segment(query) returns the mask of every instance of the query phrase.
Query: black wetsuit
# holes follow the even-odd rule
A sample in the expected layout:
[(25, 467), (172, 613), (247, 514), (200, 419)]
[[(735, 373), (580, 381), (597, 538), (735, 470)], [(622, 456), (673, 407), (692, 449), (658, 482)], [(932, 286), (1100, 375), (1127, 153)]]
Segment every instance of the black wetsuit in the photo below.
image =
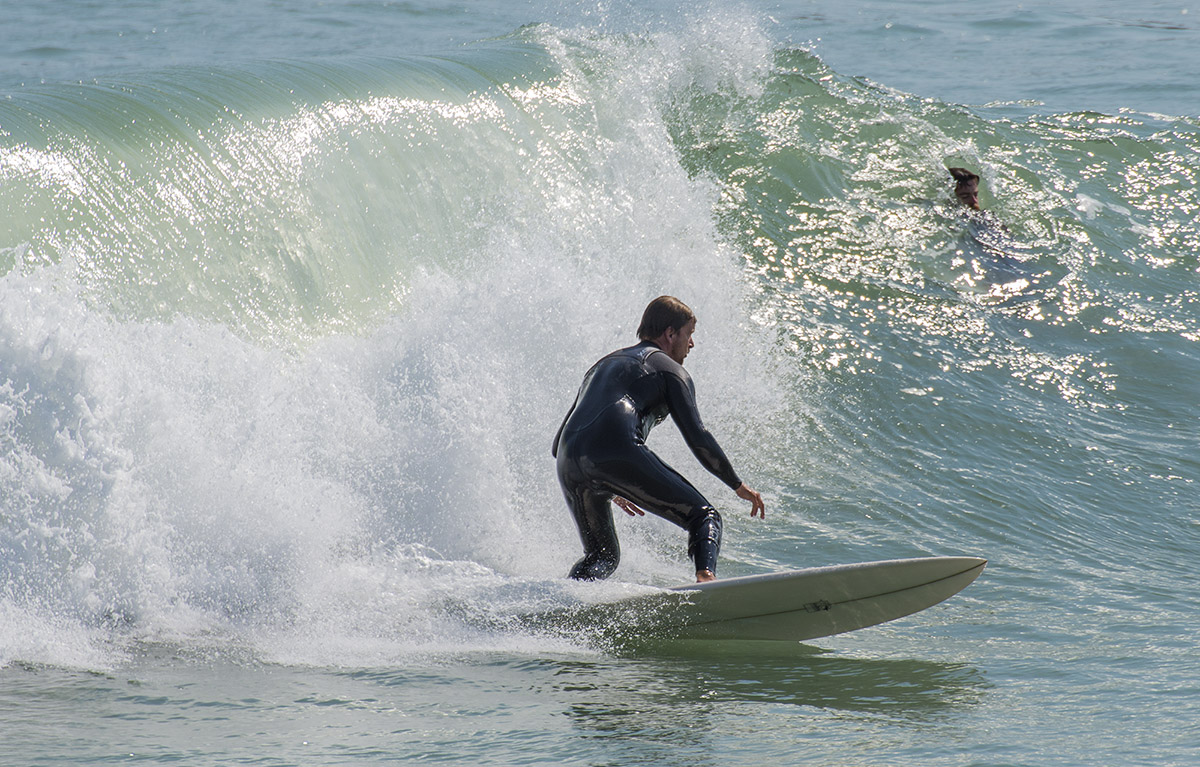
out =
[(702, 422), (696, 407), (692, 379), (684, 369), (651, 341), (616, 351), (598, 361), (586, 374), (575, 402), (559, 429), (552, 452), (557, 459), (557, 473), (569, 507), (578, 526), (585, 553), (569, 574), (576, 579), (605, 579), (615, 570), (619, 560), (619, 548), (609, 500), (617, 494), (689, 531), (689, 552), (698, 570), (714, 571), (721, 538), (721, 517), (700, 492), (644, 445), (651, 428), (671, 414), (689, 447), (704, 467), (735, 490), (741, 482), (728, 459)]

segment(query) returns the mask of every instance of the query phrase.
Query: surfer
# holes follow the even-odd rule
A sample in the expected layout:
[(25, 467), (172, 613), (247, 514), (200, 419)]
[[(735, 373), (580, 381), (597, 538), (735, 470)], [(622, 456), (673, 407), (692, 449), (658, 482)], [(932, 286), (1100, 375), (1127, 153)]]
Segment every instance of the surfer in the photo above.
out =
[(644, 444), (651, 429), (670, 414), (691, 450), (704, 467), (751, 504), (751, 516), (766, 517), (762, 496), (741, 481), (714, 437), (703, 425), (696, 406), (693, 381), (682, 365), (693, 344), (696, 315), (675, 297), (659, 296), (646, 307), (637, 333), (641, 343), (607, 354), (586, 373), (576, 399), (555, 436), (552, 453), (556, 458), (558, 477), (584, 546), (584, 556), (572, 567), (570, 578), (585, 580), (606, 579), (617, 567), (620, 555), (610, 500), (633, 517), (649, 511), (689, 531), (689, 556), (695, 561), (697, 582), (714, 580), (722, 529), (721, 516), (700, 492)]

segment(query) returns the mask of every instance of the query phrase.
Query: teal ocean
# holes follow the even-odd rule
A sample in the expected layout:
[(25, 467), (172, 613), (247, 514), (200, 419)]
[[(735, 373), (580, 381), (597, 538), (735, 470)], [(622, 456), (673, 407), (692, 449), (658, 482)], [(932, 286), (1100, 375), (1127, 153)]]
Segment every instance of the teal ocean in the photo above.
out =
[[(1177, 3), (744, 2), (718, 3), (195, 0), (187, 3), (62, 1), (0, 8), (0, 765), (334, 765), (396, 763), (523, 765), (1194, 765), (1200, 750), (1200, 89), (1200, 9)], [(698, 484), (726, 515), (722, 576), (929, 554), (986, 556), (988, 570), (960, 596), (898, 622), (807, 643), (642, 644), (632, 636), (532, 628), (525, 615), (687, 581), (683, 534), (655, 518), (618, 519), (624, 558), (613, 581), (585, 585), (564, 580), (580, 549), (555, 479), (549, 443), (589, 364), (632, 339), (643, 305), (662, 292), (682, 297), (700, 316), (690, 368), (706, 423), (768, 506), (764, 522), (696, 463), (670, 423), (656, 429), (650, 444)], [(957, 204), (948, 166), (980, 174), (982, 212)]]

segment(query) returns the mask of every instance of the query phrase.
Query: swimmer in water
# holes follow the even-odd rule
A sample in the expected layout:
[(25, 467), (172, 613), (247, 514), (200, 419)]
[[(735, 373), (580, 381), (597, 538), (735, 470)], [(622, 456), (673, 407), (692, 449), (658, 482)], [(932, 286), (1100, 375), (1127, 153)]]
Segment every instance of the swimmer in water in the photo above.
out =
[(973, 210), (981, 210), (978, 197), (978, 185), (981, 177), (964, 168), (958, 167), (947, 168), (956, 183), (955, 188), (955, 195), (963, 205)]
[(575, 401), (559, 429), (552, 448), (560, 484), (583, 543), (584, 555), (574, 566), (569, 577), (582, 580), (606, 579), (617, 567), (620, 555), (610, 501), (632, 516), (643, 515), (645, 509), (689, 531), (689, 555), (695, 563), (697, 582), (714, 580), (722, 530), (721, 517), (709, 501), (684, 478), (647, 447), (645, 441), (651, 429), (670, 414), (693, 453), (704, 467), (751, 504), (751, 516), (766, 517), (762, 496), (741, 481), (720, 446), (701, 421), (695, 402), (694, 383), (682, 365), (693, 344), (696, 317), (686, 305), (671, 296), (660, 296), (647, 306), (638, 330), (639, 344), (607, 354), (587, 372)]

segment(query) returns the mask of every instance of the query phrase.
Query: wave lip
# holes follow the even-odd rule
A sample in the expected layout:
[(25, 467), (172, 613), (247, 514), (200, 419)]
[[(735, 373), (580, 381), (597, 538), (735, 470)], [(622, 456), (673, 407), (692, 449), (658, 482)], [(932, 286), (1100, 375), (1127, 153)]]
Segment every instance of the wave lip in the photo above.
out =
[[(527, 641), (503, 616), (548, 597), (537, 588), (505, 597), (498, 616), (487, 594), (516, 578), (559, 579), (576, 546), (555, 491), (544, 444), (591, 357), (626, 342), (645, 302), (670, 288), (702, 308), (713, 348), (727, 347), (738, 371), (764, 370), (751, 384), (714, 366), (710, 391), (719, 403), (733, 390), (764, 403), (777, 401), (777, 379), (768, 373), (770, 337), (744, 321), (742, 264), (712, 224), (713, 183), (687, 175), (663, 120), (677, 90), (744, 88), (763, 51), (729, 49), (726, 76), (700, 43), (718, 29), (697, 28), (667, 37), (611, 38), (539, 26), (449, 57), (270, 63), (218, 70), (187, 68), (92, 86), (47, 86), (0, 106), (13, 129), (0, 150), (1, 212), (15, 237), (0, 278), (0, 368), (13, 385), (0, 389), (8, 513), (0, 530), (6, 607), (73, 634), (81, 647), (126, 649), (148, 641), (247, 646), (267, 657), (296, 654), (310, 637), (339, 624), (348, 632), (338, 646), (397, 653), (429, 641), (461, 647), (501, 635)], [(631, 578), (674, 569), (653, 554), (664, 531), (649, 529), (627, 541)], [(671, 76), (659, 84), (635, 59), (672, 64)], [(713, 404), (709, 422), (745, 425), (744, 418)], [(595, 337), (588, 343), (563, 343), (566, 327)], [(685, 42), (683, 62), (663, 46)], [(448, 598), (468, 572), (465, 593)]]

